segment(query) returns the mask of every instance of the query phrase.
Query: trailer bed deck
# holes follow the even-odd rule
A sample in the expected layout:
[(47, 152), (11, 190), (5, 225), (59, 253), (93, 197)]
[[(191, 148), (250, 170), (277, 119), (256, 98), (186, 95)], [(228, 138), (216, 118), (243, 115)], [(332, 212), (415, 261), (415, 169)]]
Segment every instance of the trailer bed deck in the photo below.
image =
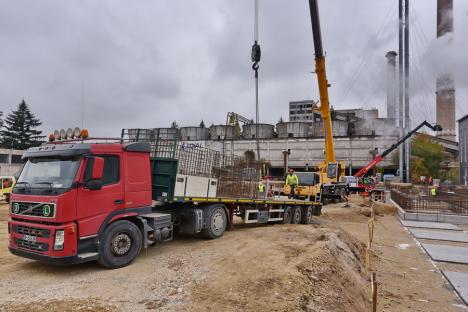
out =
[(272, 198), (260, 199), (262, 198), (240, 198), (218, 197), (181, 197), (177, 198), (173, 198), (175, 203), (186, 203), (190, 202), (205, 203), (227, 203), (231, 204), (235, 203), (244, 204), (258, 204), (281, 205), (299, 205), (303, 206), (308, 205), (321, 205), (321, 203), (317, 202), (298, 199), (290, 199), (286, 197)]

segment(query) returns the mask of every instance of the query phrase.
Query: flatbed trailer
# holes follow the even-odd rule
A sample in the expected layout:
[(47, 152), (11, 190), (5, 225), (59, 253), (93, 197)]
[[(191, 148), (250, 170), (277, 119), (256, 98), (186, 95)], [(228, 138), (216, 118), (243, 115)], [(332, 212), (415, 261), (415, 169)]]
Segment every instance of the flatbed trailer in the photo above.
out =
[(215, 198), (195, 197), (175, 198), (174, 203), (180, 203), (202, 207), (207, 205), (216, 204), (221, 204), (226, 207), (228, 214), (229, 229), (234, 229), (234, 216), (240, 217), (244, 223), (259, 223), (278, 222), (299, 224), (297, 223), (308, 224), (312, 222), (312, 216), (319, 216), (321, 213), (322, 205), (317, 202), (295, 199), (279, 196), (262, 199), (238, 198)]

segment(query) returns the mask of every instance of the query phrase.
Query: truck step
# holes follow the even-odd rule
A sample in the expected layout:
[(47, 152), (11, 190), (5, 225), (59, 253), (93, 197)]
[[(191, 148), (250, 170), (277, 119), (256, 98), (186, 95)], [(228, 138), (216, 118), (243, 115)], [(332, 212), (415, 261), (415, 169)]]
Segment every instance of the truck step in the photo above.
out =
[(87, 259), (95, 257), (96, 257), (96, 259), (99, 254), (96, 252), (88, 252), (86, 253), (78, 254), (78, 257), (81, 259)]

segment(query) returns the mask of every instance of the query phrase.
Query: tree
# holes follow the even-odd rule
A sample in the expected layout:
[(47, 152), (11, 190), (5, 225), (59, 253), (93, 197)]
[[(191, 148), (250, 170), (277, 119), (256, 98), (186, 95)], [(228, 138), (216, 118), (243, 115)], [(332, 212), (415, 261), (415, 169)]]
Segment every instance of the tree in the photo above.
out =
[(204, 128), (205, 128), (205, 124), (203, 120), (202, 119), (199, 125), (199, 127)]
[(278, 123), (283, 123), (284, 121), (282, 116), (281, 115), (278, 121)]
[(173, 121), (170, 126), (170, 128), (178, 129), (179, 127), (179, 126), (176, 121)]
[(420, 135), (415, 137), (412, 142), (412, 156), (415, 156), (412, 162), (412, 176), (416, 178), (420, 176), (440, 177), (441, 162), (446, 158), (442, 145), (433, 141), (432, 141), (430, 137), (424, 135)]
[(5, 129), (1, 131), (2, 137), (1, 146), (5, 148), (20, 149), (27, 149), (27, 148), (41, 145), (45, 136), (41, 136), (42, 132), (36, 128), (43, 124), (30, 110), (24, 99), (22, 102), (18, 105), (17, 110), (13, 111), (5, 117), (3, 128)]

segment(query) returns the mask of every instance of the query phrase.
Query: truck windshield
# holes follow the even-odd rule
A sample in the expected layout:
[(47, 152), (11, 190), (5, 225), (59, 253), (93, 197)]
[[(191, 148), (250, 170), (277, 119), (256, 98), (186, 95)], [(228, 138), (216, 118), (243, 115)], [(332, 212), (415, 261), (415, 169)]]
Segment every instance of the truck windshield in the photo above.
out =
[(17, 183), (18, 187), (38, 188), (61, 189), (66, 189), (70, 188), (74, 180), (77, 170), (79, 166), (80, 158), (33, 158), (28, 160), (23, 169)]
[(296, 172), (297, 177), (298, 175), (299, 185), (311, 186), (315, 185), (315, 173), (311, 172)]

